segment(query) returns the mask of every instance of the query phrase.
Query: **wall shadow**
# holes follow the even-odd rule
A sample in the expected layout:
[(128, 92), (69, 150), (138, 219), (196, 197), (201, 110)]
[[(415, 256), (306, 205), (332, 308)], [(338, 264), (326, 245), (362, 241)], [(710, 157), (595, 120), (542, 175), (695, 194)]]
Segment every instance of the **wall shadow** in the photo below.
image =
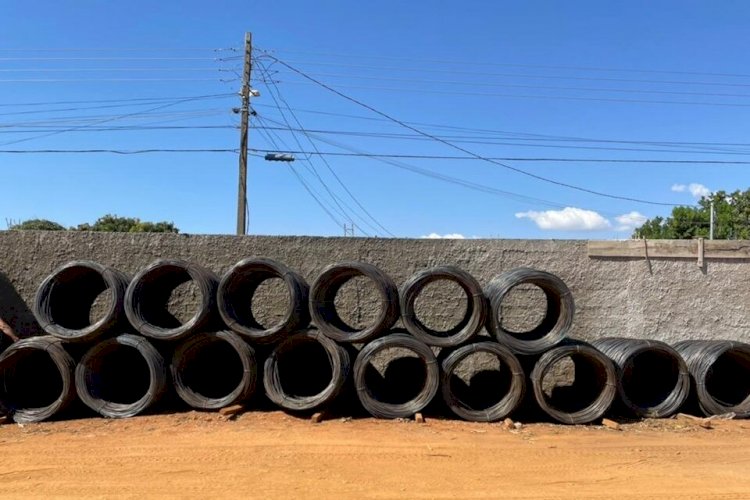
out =
[[(24, 338), (39, 335), (42, 331), (31, 310), (4, 273), (0, 273), (0, 317), (13, 328), (19, 338)], [(0, 335), (0, 351), (2, 351), (10, 344), (10, 340), (4, 335)]]

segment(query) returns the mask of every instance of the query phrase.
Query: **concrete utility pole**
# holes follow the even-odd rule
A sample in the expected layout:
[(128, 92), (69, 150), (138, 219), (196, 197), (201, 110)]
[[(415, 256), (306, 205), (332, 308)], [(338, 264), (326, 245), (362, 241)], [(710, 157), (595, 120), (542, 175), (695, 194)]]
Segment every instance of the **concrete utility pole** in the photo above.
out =
[(248, 31), (245, 35), (244, 67), (240, 95), (242, 100), (240, 132), (239, 169), (237, 213), (237, 235), (246, 235), (247, 223), (246, 217), (247, 209), (247, 160), (249, 108), (251, 91), (250, 84), (252, 61), (252, 34)]
[(715, 217), (714, 210), (714, 203), (715, 202), (711, 201), (710, 206), (710, 228), (709, 239), (712, 240), (714, 239), (714, 221)]

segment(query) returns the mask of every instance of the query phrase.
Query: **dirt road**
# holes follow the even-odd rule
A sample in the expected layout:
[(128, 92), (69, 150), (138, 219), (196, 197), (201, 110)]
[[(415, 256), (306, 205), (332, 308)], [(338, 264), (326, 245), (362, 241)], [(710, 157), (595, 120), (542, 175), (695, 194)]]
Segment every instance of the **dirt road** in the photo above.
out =
[(750, 499), (750, 421), (721, 421), (708, 431), (687, 420), (648, 421), (624, 426), (621, 431), (595, 427), (569, 427), (536, 423), (511, 432), (500, 425), (429, 420), (424, 424), (371, 420), (331, 420), (316, 424), (279, 413), (247, 413), (232, 421), (224, 421), (218, 414), (191, 413), (142, 417), (117, 421), (93, 419), (26, 425), (0, 425), (0, 497), (161, 497), (348, 498), (613, 498)]

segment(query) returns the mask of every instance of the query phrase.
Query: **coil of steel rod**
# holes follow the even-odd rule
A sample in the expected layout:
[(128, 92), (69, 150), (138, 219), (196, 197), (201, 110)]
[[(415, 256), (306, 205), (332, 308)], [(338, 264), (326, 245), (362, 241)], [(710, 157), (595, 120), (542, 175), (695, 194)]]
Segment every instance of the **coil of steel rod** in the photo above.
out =
[[(614, 363), (604, 354), (590, 345), (580, 341), (566, 340), (565, 342), (544, 353), (536, 362), (530, 376), (536, 402), (540, 409), (557, 421), (568, 424), (580, 424), (589, 423), (602, 417), (610, 408), (617, 394), (617, 375)], [(556, 383), (549, 397), (545, 392), (547, 375), (552, 376), (565, 359), (571, 360), (575, 370), (573, 383), (564, 387)]]
[[(558, 277), (550, 273), (529, 268), (517, 268), (503, 273), (491, 281), (486, 291), (490, 304), (490, 312), (487, 327), (500, 343), (507, 345), (516, 353), (526, 355), (539, 354), (561, 342), (567, 335), (572, 324), (575, 308), (573, 297), (565, 283)], [(502, 315), (502, 303), (511, 290), (520, 285), (534, 285), (542, 290), (546, 298), (546, 312), (543, 320), (533, 330), (525, 332), (515, 332), (504, 327)]]
[[(404, 333), (393, 333), (366, 344), (359, 353), (354, 364), (354, 382), (358, 397), (365, 410), (375, 417), (388, 419), (407, 418), (422, 410), (431, 402), (438, 390), (440, 378), (438, 363), (430, 347), (411, 335)], [(380, 364), (385, 365), (381, 371), (377, 368), (378, 356), (391, 349), (407, 353), (409, 355), (382, 360)]]
[(76, 398), (75, 386), (73, 382), (75, 365), (74, 359), (66, 350), (63, 343), (60, 339), (48, 336), (42, 336), (23, 339), (13, 344), (0, 355), (0, 406), (18, 423), (39, 422), (50, 418), (64, 411)]
[[(399, 319), (399, 311), (398, 290), (392, 279), (380, 269), (370, 264), (358, 262), (344, 262), (331, 265), (324, 269), (314, 282), (310, 292), (310, 312), (312, 320), (322, 333), (334, 340), (348, 343), (365, 342), (374, 338), (387, 331)], [(334, 303), (337, 293), (346, 282), (359, 276), (368, 278), (377, 288), (380, 298), (380, 312), (375, 322), (361, 329), (357, 329), (348, 325), (341, 319)]]
[[(432, 346), (447, 347), (456, 346), (469, 340), (479, 332), (485, 324), (487, 312), (487, 303), (480, 284), (468, 273), (454, 266), (440, 266), (418, 272), (411, 276), (402, 286), (399, 293), (402, 320), (407, 331), (427, 344)], [(458, 324), (446, 331), (441, 331), (430, 328), (421, 321), (417, 315), (415, 302), (427, 285), (439, 281), (450, 281), (460, 286), (467, 298), (467, 306), (463, 317)]]
[(592, 345), (611, 359), (615, 364), (618, 374), (618, 394), (619, 400), (627, 411), (638, 417), (660, 418), (669, 416), (680, 409), (690, 394), (690, 378), (687, 366), (681, 355), (669, 345), (659, 341), (640, 339), (616, 338), (612, 337), (595, 340)]
[[(226, 325), (235, 332), (245, 336), (258, 343), (274, 343), (290, 333), (308, 327), (310, 320), (308, 301), (309, 287), (304, 278), (281, 263), (265, 258), (248, 258), (237, 263), (223, 276), (219, 284), (217, 294), (218, 309)], [(288, 294), (288, 305), (284, 316), (278, 323), (268, 326), (262, 325), (255, 316), (252, 309), (252, 301), (259, 286), (268, 279), (282, 279)]]
[[(477, 341), (455, 348), (444, 356), (441, 351), (441, 386), (443, 400), (453, 413), (466, 420), (480, 422), (490, 422), (500, 420), (514, 412), (523, 401), (525, 392), (525, 373), (517, 357), (506, 347), (492, 341)], [(470, 362), (469, 358), (475, 355), (490, 355), (500, 366), (491, 370), (473, 370), (471, 379), (468, 384), (459, 377), (458, 373), (463, 362)]]
[[(89, 341), (117, 329), (125, 320), (123, 301), (129, 281), (128, 276), (117, 270), (92, 261), (78, 260), (69, 262), (58, 268), (45, 278), (37, 291), (33, 307), (34, 316), (45, 332), (58, 338), (69, 341)], [(106, 309), (92, 321), (91, 316), (96, 309), (98, 301), (106, 298)]]
[(266, 359), (264, 365), (263, 381), (266, 395), (271, 401), (285, 410), (294, 411), (306, 411), (321, 408), (331, 404), (341, 394), (350, 375), (351, 359), (349, 351), (317, 330), (311, 329), (293, 334), (277, 345)]
[(87, 351), (77, 365), (75, 372), (75, 385), (79, 397), (84, 404), (104, 417), (115, 418), (125, 418), (140, 414), (160, 400), (167, 389), (167, 370), (163, 357), (147, 339), (133, 334), (123, 334), (96, 344)]
[(750, 418), (750, 344), (723, 340), (689, 340), (676, 343), (674, 347), (684, 358), (693, 381), (693, 388), (701, 410), (707, 415), (717, 415), (729, 413), (735, 413), (738, 418)]
[[(181, 260), (167, 259), (160, 259), (148, 265), (135, 276), (127, 289), (125, 299), (125, 311), (132, 326), (142, 335), (161, 340), (175, 340), (193, 333), (209, 329), (216, 318), (216, 291), (218, 284), (218, 277), (211, 271), (199, 265)], [(189, 282), (195, 283), (200, 294), (200, 301), (193, 315), (186, 321), (181, 321), (168, 310), (171, 294), (181, 285)]]
[(191, 407), (204, 410), (217, 409), (247, 400), (254, 394), (256, 386), (257, 368), (254, 349), (236, 334), (228, 331), (198, 333), (191, 336), (181, 342), (174, 350), (170, 367), (174, 387), (177, 395)]

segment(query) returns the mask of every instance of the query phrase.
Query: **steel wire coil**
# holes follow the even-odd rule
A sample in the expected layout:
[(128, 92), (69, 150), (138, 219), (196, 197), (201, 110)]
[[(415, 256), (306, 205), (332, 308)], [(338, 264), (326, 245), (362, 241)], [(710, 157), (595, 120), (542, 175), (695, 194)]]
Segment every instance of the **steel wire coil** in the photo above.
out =
[[(76, 260), (67, 263), (56, 269), (44, 279), (37, 291), (33, 307), (34, 316), (41, 327), (48, 334), (67, 341), (91, 341), (118, 328), (125, 320), (123, 303), (129, 279), (125, 274), (115, 269), (92, 261)], [(106, 310), (103, 315), (92, 323), (90, 317), (92, 308), (97, 298), (106, 290), (110, 295)]]
[[(310, 314), (308, 305), (309, 287), (304, 278), (281, 263), (265, 258), (248, 258), (237, 263), (223, 276), (219, 284), (217, 294), (218, 310), (224, 322), (232, 331), (245, 336), (257, 343), (274, 343), (290, 333), (308, 327), (310, 320)], [(274, 325), (264, 327), (255, 317), (252, 310), (252, 300), (259, 286), (265, 281), (274, 278), (282, 279), (289, 294), (289, 304), (283, 319)]]
[[(617, 394), (617, 375), (614, 363), (604, 354), (592, 346), (583, 342), (569, 339), (562, 344), (552, 348), (539, 357), (530, 375), (535, 400), (540, 409), (557, 421), (568, 424), (580, 424), (589, 423), (602, 417), (610, 408)], [(572, 385), (564, 388), (565, 394), (561, 396), (553, 394), (549, 398), (544, 390), (545, 378), (558, 363), (565, 358), (570, 358), (575, 366), (575, 379)]]
[(168, 372), (164, 359), (157, 349), (145, 338), (131, 334), (123, 334), (96, 344), (87, 351), (77, 365), (75, 372), (75, 386), (81, 401), (94, 411), (105, 417), (114, 418), (132, 417), (143, 412), (159, 401), (168, 388)]
[[(216, 291), (219, 280), (215, 273), (199, 265), (181, 260), (161, 259), (150, 264), (137, 273), (127, 289), (125, 299), (125, 310), (131, 325), (144, 336), (162, 340), (175, 340), (193, 333), (210, 329), (216, 317)], [(191, 318), (183, 323), (172, 315), (167, 308), (170, 295), (178, 286), (191, 281), (196, 284), (200, 292), (200, 304)]]
[(73, 357), (68, 353), (60, 339), (49, 336), (40, 336), (23, 339), (13, 344), (0, 355), (0, 407), (18, 423), (27, 423), (44, 421), (62, 412), (76, 400), (76, 390), (73, 382), (75, 365)]
[(693, 383), (693, 389), (701, 411), (708, 415), (717, 415), (733, 413), (739, 418), (750, 418), (750, 344), (723, 340), (688, 340), (676, 343), (674, 347), (683, 357), (688, 367)]
[[(443, 400), (451, 411), (459, 417), (469, 421), (490, 422), (503, 419), (516, 410), (524, 399), (526, 380), (524, 371), (517, 357), (506, 347), (492, 341), (477, 341), (453, 349), (443, 357), (441, 351), (441, 386)], [(495, 357), (500, 363), (501, 380), (494, 376), (491, 380), (480, 381), (478, 390), (485, 393), (471, 398), (469, 391), (459, 391), (454, 386), (454, 377), (457, 377), (456, 372), (464, 360), (477, 353), (486, 353)], [(475, 384), (476, 373), (469, 384)]]
[[(440, 372), (437, 360), (431, 348), (418, 339), (406, 333), (394, 333), (372, 341), (364, 346), (357, 356), (354, 365), (354, 382), (358, 397), (365, 410), (375, 417), (388, 419), (407, 418), (424, 409), (433, 399), (439, 388)], [(398, 358), (387, 360), (387, 367), (382, 375), (373, 367), (372, 363), (380, 352), (392, 348), (405, 349), (415, 357)], [(402, 364), (398, 366), (400, 359), (408, 360), (415, 359), (416, 363)], [(389, 376), (388, 371), (397, 366), (396, 376)]]
[[(398, 290), (392, 279), (380, 269), (370, 264), (358, 262), (344, 262), (327, 266), (313, 283), (310, 292), (310, 312), (312, 320), (322, 333), (335, 341), (348, 343), (365, 342), (385, 333), (399, 319), (399, 311)], [(380, 314), (374, 323), (362, 329), (356, 329), (346, 324), (339, 315), (334, 302), (337, 293), (344, 284), (350, 280), (360, 276), (366, 277), (376, 285), (380, 298)]]
[(592, 345), (611, 359), (615, 364), (618, 373), (617, 384), (619, 400), (627, 411), (638, 417), (660, 418), (668, 416), (678, 411), (686, 401), (690, 393), (690, 378), (687, 365), (678, 352), (666, 343), (654, 340), (617, 338), (612, 337), (595, 340)]
[[(575, 308), (573, 297), (566, 284), (558, 277), (550, 273), (529, 268), (517, 268), (503, 273), (491, 281), (486, 290), (490, 305), (490, 312), (487, 327), (500, 343), (507, 345), (516, 353), (526, 355), (539, 354), (556, 345), (566, 338), (572, 324)], [(535, 285), (545, 293), (547, 307), (544, 319), (533, 330), (525, 332), (515, 332), (504, 327), (501, 308), (506, 295), (515, 287), (524, 284)]]
[(189, 405), (194, 408), (205, 410), (217, 409), (248, 400), (254, 393), (256, 388), (257, 368), (255, 353), (252, 347), (235, 333), (227, 331), (197, 333), (182, 341), (174, 350), (170, 367), (173, 385), (178, 396)]
[[(487, 311), (487, 303), (480, 284), (468, 273), (454, 266), (440, 266), (434, 268), (421, 271), (414, 274), (403, 284), (399, 292), (402, 320), (407, 331), (428, 345), (443, 347), (456, 346), (469, 340), (477, 334), (483, 327), (486, 321)], [(426, 286), (439, 280), (445, 280), (453, 282), (459, 285), (467, 297), (467, 307), (463, 317), (458, 324), (446, 331), (440, 331), (427, 327), (418, 317), (416, 311), (416, 301)]]
[(342, 392), (350, 376), (351, 358), (348, 349), (327, 337), (317, 330), (311, 329), (293, 334), (277, 345), (266, 359), (264, 364), (263, 381), (266, 395), (270, 401), (286, 410), (299, 412), (322, 408), (333, 403)]

